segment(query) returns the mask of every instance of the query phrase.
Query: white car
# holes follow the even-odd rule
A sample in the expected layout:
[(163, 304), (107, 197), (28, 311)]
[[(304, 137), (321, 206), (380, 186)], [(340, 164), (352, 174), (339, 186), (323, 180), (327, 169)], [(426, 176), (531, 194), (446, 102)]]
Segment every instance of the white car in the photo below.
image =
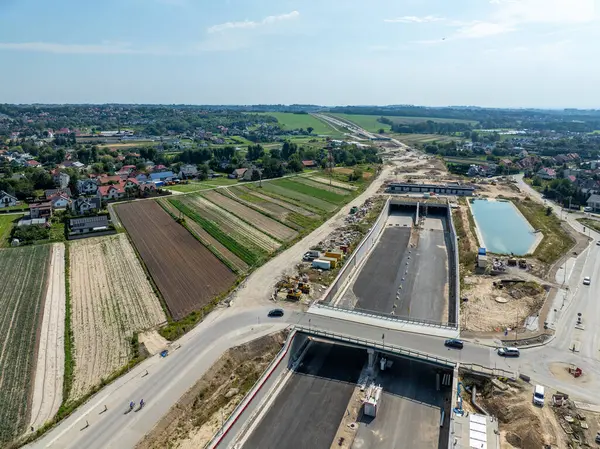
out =
[(591, 283), (591, 278), (589, 276), (585, 276), (587, 277), (584, 277), (583, 282), (584, 285), (590, 285)]

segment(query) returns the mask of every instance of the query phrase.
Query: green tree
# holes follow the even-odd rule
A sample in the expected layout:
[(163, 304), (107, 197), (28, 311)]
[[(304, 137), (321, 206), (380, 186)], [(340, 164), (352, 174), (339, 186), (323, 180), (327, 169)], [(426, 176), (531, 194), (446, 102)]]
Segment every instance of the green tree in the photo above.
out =
[(314, 128), (309, 126), (309, 127), (306, 128), (306, 129), (308, 133), (308, 134), (312, 134), (312, 133), (314, 129)]

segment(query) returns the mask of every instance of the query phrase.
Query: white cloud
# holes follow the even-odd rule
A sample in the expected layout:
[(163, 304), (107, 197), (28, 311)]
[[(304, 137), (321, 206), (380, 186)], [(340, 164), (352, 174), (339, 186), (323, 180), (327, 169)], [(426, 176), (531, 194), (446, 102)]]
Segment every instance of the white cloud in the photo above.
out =
[(495, 2), (497, 10), (494, 15), (497, 21), (519, 24), (532, 23), (560, 24), (586, 23), (598, 19), (598, 3), (594, 0), (499, 0)]
[(514, 27), (508, 24), (488, 22), (481, 22), (477, 21), (460, 27), (457, 31), (451, 38), (454, 39), (472, 39), (488, 37), (515, 31)]
[(159, 49), (147, 49), (145, 50), (132, 48), (130, 44), (126, 43), (114, 43), (106, 42), (99, 44), (68, 44), (45, 42), (26, 42), (22, 43), (0, 43), (0, 50), (9, 50), (20, 51), (39, 52), (61, 54), (143, 54), (158, 53)]
[(439, 22), (444, 21), (447, 19), (435, 16), (429, 15), (421, 17), (415, 16), (406, 16), (390, 19), (384, 19), (384, 22), (391, 23), (424, 23)]
[(301, 14), (297, 11), (292, 11), (292, 12), (285, 14), (269, 16), (260, 21), (249, 21), (249, 20), (234, 22), (228, 22), (212, 26), (206, 30), (209, 34), (221, 32), (234, 29), (252, 29), (282, 21), (290, 20), (298, 18)]

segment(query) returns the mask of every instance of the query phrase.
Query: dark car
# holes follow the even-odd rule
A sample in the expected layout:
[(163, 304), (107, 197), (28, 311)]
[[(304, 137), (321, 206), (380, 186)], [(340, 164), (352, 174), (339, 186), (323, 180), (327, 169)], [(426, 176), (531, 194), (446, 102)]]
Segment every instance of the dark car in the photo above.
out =
[(284, 315), (284, 311), (281, 309), (273, 309), (268, 312), (268, 317), (281, 317)]
[(463, 341), (456, 339), (447, 339), (449, 340), (445, 340), (445, 346), (460, 349), (462, 349), (464, 345), (463, 342)]

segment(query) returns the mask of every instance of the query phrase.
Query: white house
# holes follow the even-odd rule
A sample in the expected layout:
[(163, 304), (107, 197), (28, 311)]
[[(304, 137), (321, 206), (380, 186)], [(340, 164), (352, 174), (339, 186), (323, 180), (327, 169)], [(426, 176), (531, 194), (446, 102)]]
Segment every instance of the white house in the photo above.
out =
[(70, 179), (70, 176), (66, 173), (61, 171), (55, 170), (53, 173), (53, 181), (57, 188), (63, 189), (67, 187), (69, 183)]
[(592, 208), (593, 212), (600, 212), (600, 195), (595, 194), (590, 196), (590, 197), (587, 201), (587, 206)]
[(71, 202), (70, 206), (73, 213), (77, 215), (85, 215), (86, 213), (93, 212), (97, 211), (101, 209), (101, 199), (97, 197), (93, 197), (87, 198), (83, 197), (79, 197)]
[(91, 195), (96, 194), (98, 189), (98, 185), (97, 180), (89, 178), (87, 179), (77, 180), (77, 189), (79, 194), (86, 195)]
[(116, 185), (99, 186), (97, 194), (99, 198), (104, 201), (120, 199), (125, 196), (125, 191), (124, 186), (118, 184)]
[(70, 202), (70, 200), (68, 196), (60, 194), (58, 194), (50, 198), (50, 203), (52, 204), (52, 208), (55, 209), (65, 209), (69, 206)]
[(16, 206), (17, 204), (17, 198), (9, 194), (4, 191), (0, 191), (0, 208), (7, 207)]
[(551, 180), (556, 179), (556, 172), (554, 169), (545, 167), (539, 170), (536, 174), (539, 178), (546, 180)]

